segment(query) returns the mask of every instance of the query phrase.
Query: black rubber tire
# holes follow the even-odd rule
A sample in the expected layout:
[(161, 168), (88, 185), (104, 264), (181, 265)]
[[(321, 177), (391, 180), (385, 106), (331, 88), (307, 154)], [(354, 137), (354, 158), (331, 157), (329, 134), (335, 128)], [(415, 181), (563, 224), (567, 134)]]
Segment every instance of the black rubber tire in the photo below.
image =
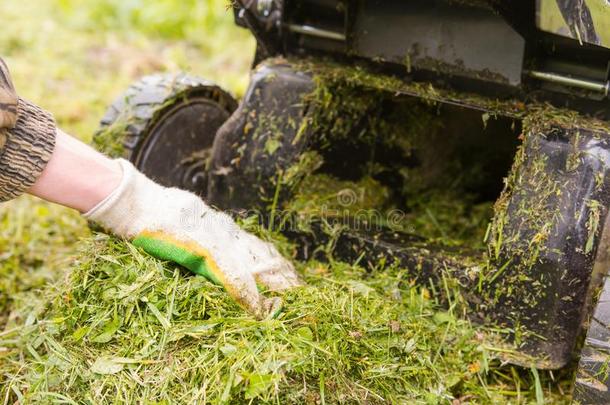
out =
[(161, 184), (189, 190), (204, 196), (207, 189), (207, 165), (216, 131), (227, 120), (237, 107), (237, 102), (230, 94), (215, 84), (203, 79), (185, 75), (159, 74), (145, 77), (132, 85), (109, 107), (101, 121), (101, 127), (94, 137), (94, 143), (99, 149), (113, 157), (123, 157), (131, 161), (140, 170)]

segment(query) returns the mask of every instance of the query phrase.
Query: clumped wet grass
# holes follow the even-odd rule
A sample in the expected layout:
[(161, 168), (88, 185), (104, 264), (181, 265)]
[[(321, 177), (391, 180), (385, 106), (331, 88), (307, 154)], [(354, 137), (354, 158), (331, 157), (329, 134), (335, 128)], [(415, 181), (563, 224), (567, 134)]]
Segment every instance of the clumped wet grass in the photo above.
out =
[(283, 207), (287, 213), (294, 213), (303, 221), (317, 217), (324, 218), (329, 221), (341, 223), (358, 222), (357, 226), (362, 226), (364, 221), (369, 229), (384, 227), (425, 237), (432, 241), (449, 245), (466, 246), (472, 249), (483, 246), (485, 231), (493, 214), (493, 204), (489, 202), (473, 202), (474, 198), (466, 193), (458, 193), (452, 190), (423, 190), (409, 198), (397, 198), (390, 188), (370, 176), (365, 176), (357, 180), (346, 180), (324, 173), (316, 173), (306, 177), (296, 188), (294, 197)]
[[(0, 335), (0, 394), (4, 402), (112, 403), (117, 402), (190, 403), (197, 401), (242, 403), (247, 401), (285, 403), (375, 403), (390, 402), (449, 403), (456, 400), (485, 403), (510, 401), (523, 402), (536, 399), (536, 375), (509, 367), (500, 367), (489, 342), (490, 337), (459, 317), (460, 307), (439, 308), (426, 289), (409, 286), (402, 269), (391, 267), (372, 275), (349, 264), (312, 262), (298, 265), (308, 285), (284, 294), (285, 308), (278, 318), (258, 322), (246, 314), (218, 287), (199, 277), (190, 276), (180, 269), (147, 256), (128, 243), (100, 234), (81, 243), (79, 259), (71, 265), (70, 276), (23, 302), (15, 318)], [(548, 376), (542, 376), (538, 394), (557, 399), (549, 389)]]

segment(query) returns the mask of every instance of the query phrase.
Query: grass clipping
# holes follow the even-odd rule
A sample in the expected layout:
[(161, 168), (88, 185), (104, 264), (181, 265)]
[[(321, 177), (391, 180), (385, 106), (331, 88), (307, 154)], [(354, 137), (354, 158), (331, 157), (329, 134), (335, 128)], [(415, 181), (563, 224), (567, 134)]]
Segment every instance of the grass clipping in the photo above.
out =
[(394, 267), (373, 275), (356, 267), (338, 263), (324, 264), (312, 262), (300, 266), (308, 286), (285, 293), (285, 309), (278, 318), (258, 322), (246, 314), (218, 287), (197, 276), (192, 276), (170, 264), (151, 258), (129, 244), (103, 235), (84, 241), (83, 254), (64, 281), (43, 290), (36, 300), (30, 298), (21, 304), (19, 319), (0, 333), (0, 390), (3, 401), (24, 403), (43, 401), (102, 403), (151, 401), (191, 403), (198, 401), (222, 402), (269, 401), (280, 403), (330, 403), (422, 401), (430, 403), (447, 402), (465, 395), (485, 401), (505, 394), (522, 396), (506, 383), (487, 388), (493, 371), (488, 370), (489, 354), (469, 323), (435, 306), (426, 290), (410, 287), (402, 271)]

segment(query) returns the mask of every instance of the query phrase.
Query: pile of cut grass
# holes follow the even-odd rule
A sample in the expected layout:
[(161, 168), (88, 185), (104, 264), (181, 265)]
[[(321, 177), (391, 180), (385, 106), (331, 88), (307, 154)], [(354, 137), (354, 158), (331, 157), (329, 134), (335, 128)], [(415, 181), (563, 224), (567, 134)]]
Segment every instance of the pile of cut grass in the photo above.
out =
[(130, 403), (268, 402), (283, 403), (447, 403), (459, 399), (485, 403), (518, 402), (556, 398), (549, 388), (556, 385), (539, 381), (537, 373), (518, 373), (516, 368), (500, 367), (478, 331), (456, 315), (458, 308), (438, 309), (426, 290), (410, 286), (401, 270), (393, 267), (373, 275), (349, 264), (312, 262), (298, 266), (308, 285), (284, 294), (285, 308), (278, 318), (258, 322), (246, 314), (218, 287), (173, 266), (147, 256), (128, 243), (103, 235), (83, 241), (80, 256), (66, 279), (27, 296), (18, 306), (13, 320), (0, 335), (0, 394), (3, 402)]

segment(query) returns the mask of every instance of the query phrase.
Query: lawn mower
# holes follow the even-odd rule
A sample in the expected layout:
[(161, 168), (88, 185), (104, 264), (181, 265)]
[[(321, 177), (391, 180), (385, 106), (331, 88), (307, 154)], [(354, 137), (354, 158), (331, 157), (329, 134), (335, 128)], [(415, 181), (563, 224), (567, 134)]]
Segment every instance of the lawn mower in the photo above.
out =
[[(236, 24), (251, 31), (257, 42), (250, 84), (240, 103), (214, 83), (184, 74), (147, 76), (132, 86), (108, 109), (96, 140), (108, 151), (128, 158), (142, 171), (163, 184), (192, 190), (220, 209), (250, 217), (254, 212), (267, 226), (280, 230), (297, 243), (301, 260), (326, 255), (375, 269), (383, 265), (401, 266), (409, 282), (427, 286), (447, 303), (452, 287), (458, 288), (469, 308), (467, 316), (476, 322), (506, 330), (506, 359), (515, 364), (542, 369), (576, 368), (574, 399), (582, 403), (610, 403), (608, 368), (610, 357), (610, 283), (606, 281), (610, 257), (610, 101), (610, 5), (604, 0), (325, 0), (236, 0), (233, 5)], [(332, 205), (322, 194), (309, 193), (330, 178), (338, 184)], [(453, 235), (474, 226), (477, 243), (462, 243)], [(494, 205), (485, 224), (473, 220), (478, 207)], [(436, 216), (430, 207), (445, 200), (446, 216)], [(313, 202), (326, 209), (306, 211)], [(376, 202), (377, 207), (360, 203), (364, 200)]]

